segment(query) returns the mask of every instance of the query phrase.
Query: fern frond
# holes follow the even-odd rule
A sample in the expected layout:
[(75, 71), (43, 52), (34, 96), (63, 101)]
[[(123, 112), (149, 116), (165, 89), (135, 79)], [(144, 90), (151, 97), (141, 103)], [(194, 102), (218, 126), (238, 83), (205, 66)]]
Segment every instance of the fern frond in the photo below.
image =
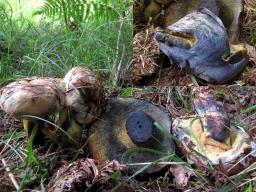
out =
[(110, 3), (106, 0), (104, 2), (100, 1), (90, 0), (45, 0), (44, 5), (38, 8), (38, 10), (33, 14), (38, 15), (44, 15), (48, 17), (56, 17), (63, 18), (66, 24), (67, 25), (72, 24), (70, 23), (74, 22), (79, 25), (80, 24), (90, 18), (95, 17), (93, 16), (99, 17), (103, 17), (116, 16), (119, 14), (118, 11), (114, 5), (114, 1), (109, 1), (113, 3)]

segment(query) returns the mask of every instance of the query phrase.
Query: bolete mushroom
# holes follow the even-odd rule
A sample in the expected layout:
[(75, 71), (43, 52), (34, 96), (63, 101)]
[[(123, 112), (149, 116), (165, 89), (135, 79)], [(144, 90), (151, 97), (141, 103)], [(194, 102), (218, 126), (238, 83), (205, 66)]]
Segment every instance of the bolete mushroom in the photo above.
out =
[(65, 105), (65, 109), (61, 112), (60, 119), (60, 126), (64, 128), (67, 132), (69, 134), (77, 141), (80, 139), (83, 127), (88, 125), (99, 117), (103, 109), (103, 93), (99, 81), (93, 72), (87, 68), (81, 67), (74, 67), (65, 75), (64, 79), (66, 94)]
[[(106, 101), (106, 110), (102, 115), (100, 119), (96, 121), (91, 125), (89, 143), (89, 149), (92, 157), (102, 162), (109, 160), (117, 160), (121, 163), (129, 164), (128, 165), (130, 172), (135, 172), (144, 167), (145, 162), (149, 164), (156, 161), (164, 161), (164, 158), (167, 158), (174, 153), (175, 147), (173, 140), (170, 136), (171, 120), (170, 114), (164, 109), (149, 102), (138, 99), (128, 98), (111, 98)], [(143, 171), (143, 174), (152, 174), (162, 169), (166, 165), (153, 165), (153, 164)], [(157, 122), (162, 128), (156, 126)]]
[(248, 57), (244, 46), (234, 46), (230, 47), (226, 30), (221, 20), (209, 10), (205, 8), (200, 9), (200, 10), (187, 15), (175, 23), (171, 25), (165, 30), (157, 31), (154, 36), (160, 50), (164, 52), (167, 56), (182, 68), (187, 70), (200, 78), (212, 83), (222, 84), (231, 80), (243, 70), (248, 62)]
[[(242, 161), (245, 157), (252, 157), (249, 155), (252, 150), (252, 142), (249, 137), (243, 129), (233, 126), (229, 127), (230, 134), (226, 141), (222, 143), (209, 137), (204, 130), (205, 128), (202, 122), (207, 120), (204, 118), (199, 118), (198, 116), (190, 117), (180, 117), (175, 119), (173, 125), (172, 130), (174, 134), (180, 142), (177, 146), (181, 153), (189, 158), (194, 163), (196, 167), (208, 167), (209, 165), (213, 165), (217, 168), (222, 166), (222, 171), (226, 172), (229, 175), (238, 173), (242, 169), (237, 169), (237, 167), (241, 166), (238, 162)], [(256, 157), (253, 157), (253, 161), (255, 161)]]
[(252, 142), (248, 134), (240, 127), (238, 127), (230, 123), (227, 114), (223, 105), (214, 98), (212, 89), (208, 87), (192, 87), (193, 92), (192, 103), (198, 115), (186, 116), (176, 118), (173, 122), (172, 127), (173, 134), (177, 137), (179, 142), (177, 144), (178, 148), (182, 154), (188, 156), (189, 159), (194, 162), (196, 167), (208, 167), (209, 165), (213, 165), (217, 168), (222, 168), (224, 172), (228, 174), (228, 175), (238, 173), (240, 169), (237, 168), (240, 167), (239, 162), (248, 157), (249, 160), (255, 161), (255, 157), (251, 157), (249, 153), (252, 151)]
[(2, 109), (7, 113), (14, 116), (22, 119), (24, 128), (29, 137), (34, 127), (38, 129), (38, 135), (42, 134), (51, 137), (54, 133), (49, 129), (45, 126), (41, 118), (51, 115), (62, 110), (65, 106), (65, 87), (63, 81), (60, 79), (55, 78), (39, 77), (32, 77), (30, 78), (26, 78), (9, 84), (1, 89), (0, 102), (1, 109)]
[(56, 131), (52, 131), (45, 126), (43, 118), (60, 112), (59, 119), (59, 124), (61, 128), (69, 134), (73, 141), (78, 142), (81, 137), (82, 129), (85, 126), (89, 124), (99, 117), (103, 108), (103, 96), (100, 84), (96, 77), (91, 70), (81, 67), (75, 67), (66, 74), (64, 80), (62, 79), (42, 77), (36, 77), (26, 78), (9, 84), (1, 89), (0, 104), (1, 108), (7, 113), (14, 116), (22, 118), (24, 129), (29, 137), (34, 127), (39, 130), (38, 139), (43, 136), (52, 137)]

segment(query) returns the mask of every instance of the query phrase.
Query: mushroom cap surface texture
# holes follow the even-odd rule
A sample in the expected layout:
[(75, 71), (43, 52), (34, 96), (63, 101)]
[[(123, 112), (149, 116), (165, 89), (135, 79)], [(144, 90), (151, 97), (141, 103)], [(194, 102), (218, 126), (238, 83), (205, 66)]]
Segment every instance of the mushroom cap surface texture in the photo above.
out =
[(102, 111), (103, 107), (103, 100), (104, 102), (103, 92), (99, 81), (94, 73), (90, 69), (82, 67), (74, 67), (66, 74), (64, 78), (64, 82), (66, 87), (66, 106), (75, 112), (75, 117), (77, 121), (82, 124), (90, 124), (94, 120), (99, 117)]
[(65, 102), (65, 87), (62, 80), (57, 78), (37, 77), (31, 77), (20, 80), (14, 82), (9, 84), (1, 89), (0, 102), (0, 107), (7, 113), (18, 117), (23, 115), (27, 115), (40, 116), (49, 115), (58, 112), (64, 108)]

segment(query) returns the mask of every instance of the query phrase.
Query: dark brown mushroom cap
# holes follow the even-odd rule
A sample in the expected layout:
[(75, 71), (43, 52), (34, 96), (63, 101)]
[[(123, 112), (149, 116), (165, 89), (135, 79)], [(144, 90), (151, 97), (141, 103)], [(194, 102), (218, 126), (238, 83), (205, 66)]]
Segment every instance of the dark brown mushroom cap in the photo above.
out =
[[(165, 110), (149, 102), (138, 99), (126, 98), (112, 98), (107, 101), (106, 110), (102, 115), (100, 119), (94, 122), (91, 126), (90, 132), (89, 149), (92, 157), (102, 162), (106, 160), (117, 160), (121, 163), (129, 164), (138, 163), (144, 163), (153, 162), (162, 158), (168, 154), (173, 153), (175, 147), (173, 142), (169, 135), (171, 126), (171, 118), (169, 113)], [(157, 172), (165, 166), (161, 165), (156, 165), (155, 166), (151, 166), (146, 170), (142, 172), (145, 174), (149, 174)], [(151, 127), (152, 124), (150, 119), (159, 123), (164, 130), (160, 130), (155, 126)], [(145, 165), (138, 165), (136, 166), (129, 166), (131, 172), (138, 170)], [(148, 148), (157, 151), (156, 153), (143, 150), (141, 148)], [(131, 132), (128, 131), (134, 131), (135, 128), (130, 126), (137, 127), (139, 133)], [(133, 148), (135, 150), (129, 153), (124, 153)], [(146, 131), (147, 127), (152, 129), (152, 133), (151, 130)], [(154, 135), (148, 140), (150, 134)], [(141, 135), (141, 131), (145, 131), (145, 133)], [(141, 122), (136, 116), (141, 118)], [(145, 116), (141, 113), (147, 114)], [(148, 122), (148, 124), (144, 122)]]
[(63, 83), (61, 79), (42, 77), (32, 77), (19, 80), (9, 84), (1, 89), (0, 101), (0, 105), (3, 110), (7, 113), (18, 117), (19, 116), (26, 115), (41, 116), (53, 114), (60, 111), (64, 107), (65, 103), (65, 88)]
[(84, 124), (89, 124), (94, 120), (98, 118), (102, 111), (103, 107), (103, 93), (101, 88), (100, 83), (96, 76), (90, 69), (82, 67), (74, 67), (66, 74), (64, 78), (64, 82), (66, 87), (66, 106), (76, 112), (75, 118), (79, 123)]

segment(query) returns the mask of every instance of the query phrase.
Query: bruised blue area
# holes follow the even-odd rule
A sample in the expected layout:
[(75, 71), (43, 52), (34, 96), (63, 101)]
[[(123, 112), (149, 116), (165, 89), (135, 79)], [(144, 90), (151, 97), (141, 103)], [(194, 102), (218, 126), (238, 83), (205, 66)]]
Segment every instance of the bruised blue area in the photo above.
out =
[(132, 140), (137, 143), (143, 143), (147, 141), (152, 137), (153, 127), (153, 121), (145, 112), (139, 111), (135, 111), (137, 112), (133, 112), (129, 113), (126, 123), (126, 127), (127, 133)]
[[(159, 32), (154, 33), (154, 37), (160, 50), (164, 52), (167, 56), (182, 68), (190, 69), (189, 72), (209, 82), (221, 84), (231, 80), (242, 71), (248, 62), (248, 58), (246, 54), (241, 52), (240, 57), (231, 62), (227, 58), (233, 55), (230, 50), (228, 36), (225, 28), (221, 20), (216, 15), (206, 8), (203, 8), (184, 17), (175, 23), (169, 26), (167, 30), (171, 32), (171, 34)], [(195, 38), (195, 42), (189, 46), (189, 40), (178, 34), (185, 34)]]

